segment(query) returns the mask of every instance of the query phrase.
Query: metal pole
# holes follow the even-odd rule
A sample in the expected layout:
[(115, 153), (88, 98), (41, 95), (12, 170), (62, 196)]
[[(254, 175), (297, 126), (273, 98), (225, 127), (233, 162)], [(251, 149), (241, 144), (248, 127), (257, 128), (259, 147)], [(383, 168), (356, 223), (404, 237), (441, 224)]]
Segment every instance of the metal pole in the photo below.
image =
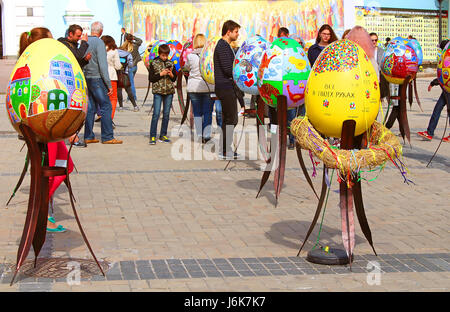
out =
[(442, 40), (442, 0), (438, 0), (439, 4), (439, 39), (438, 44), (440, 44)]

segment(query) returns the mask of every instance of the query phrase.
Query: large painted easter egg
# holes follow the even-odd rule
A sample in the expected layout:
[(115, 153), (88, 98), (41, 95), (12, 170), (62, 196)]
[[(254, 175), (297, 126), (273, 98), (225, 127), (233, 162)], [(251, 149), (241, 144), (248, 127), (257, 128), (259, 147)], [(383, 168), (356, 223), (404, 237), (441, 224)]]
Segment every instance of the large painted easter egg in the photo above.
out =
[(445, 45), (447, 46), (442, 51), (438, 64), (437, 73), (438, 80), (441, 86), (448, 92), (450, 92), (450, 44)]
[(187, 40), (187, 41), (183, 46), (180, 62), (182, 67), (186, 64), (188, 55), (193, 52), (194, 48), (193, 47), (193, 37), (192, 37)]
[(423, 51), (421, 46), (417, 39), (409, 39), (408, 45), (412, 47), (416, 53), (417, 58), (418, 60), (418, 64), (419, 66), (422, 65), (423, 59)]
[(378, 112), (380, 99), (380, 91), (376, 72), (370, 60), (362, 48), (351, 40), (340, 40), (334, 42), (324, 49), (314, 64), (307, 84), (306, 95), (306, 115), (315, 129), (326, 136), (337, 137), (341, 136), (342, 125), (345, 120), (356, 120), (355, 136), (365, 132), (374, 122)]
[(278, 38), (272, 42), (269, 48), (263, 54), (257, 76), (259, 93), (264, 101), (270, 106), (277, 107), (277, 95), (285, 95), (287, 99), (288, 110), (304, 104), (304, 95), (308, 78), (310, 73), (311, 68), (306, 54), (299, 43), (296, 40), (288, 38)]
[(416, 53), (412, 47), (408, 45), (409, 41), (406, 39), (396, 38), (391, 40), (386, 49), (383, 55), (383, 60), (381, 66), (381, 71), (388, 82), (395, 84), (402, 84), (407, 76), (417, 73), (418, 69), (418, 59)]
[(214, 51), (218, 41), (222, 38), (217, 36), (211, 40), (207, 41), (202, 50), (200, 56), (200, 72), (203, 78), (207, 83), (211, 84), (215, 84), (214, 75)]
[(269, 48), (270, 44), (269, 42), (260, 36), (254, 36), (245, 41), (237, 52), (233, 66), (233, 78), (236, 84), (243, 92), (255, 95), (259, 95), (257, 84), (257, 75), (263, 53)]
[(170, 52), (168, 58), (168, 59), (174, 63), (175, 68), (177, 72), (181, 69), (181, 64), (180, 60), (181, 58), (181, 54), (183, 47), (180, 42), (179, 42), (175, 40), (171, 40), (167, 42), (167, 44), (170, 48)]
[(37, 136), (38, 140), (42, 142), (52, 142), (62, 140), (71, 136), (81, 127), (85, 119), (87, 110), (87, 89), (84, 75), (77, 61), (71, 51), (63, 44), (56, 40), (45, 38), (32, 43), (22, 54), (18, 60), (11, 74), (6, 96), (6, 106), (9, 118), (15, 130), (20, 133), (19, 126), (22, 123), (30, 127)]
[(163, 40), (159, 40), (155, 42), (154, 41), (153, 45), (147, 47), (145, 52), (144, 53), (144, 63), (146, 66), (148, 68), (153, 60), (159, 55), (158, 50), (160, 45), (165, 44), (167, 44), (167, 41)]

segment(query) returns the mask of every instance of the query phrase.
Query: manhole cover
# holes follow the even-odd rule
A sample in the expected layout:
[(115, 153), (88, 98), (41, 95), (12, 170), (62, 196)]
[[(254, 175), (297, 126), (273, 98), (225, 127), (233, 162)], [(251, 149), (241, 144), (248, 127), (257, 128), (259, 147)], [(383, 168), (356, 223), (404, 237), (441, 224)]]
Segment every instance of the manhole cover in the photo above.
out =
[[(88, 278), (95, 275), (102, 275), (100, 270), (94, 260), (66, 258), (38, 258), (36, 268), (34, 268), (34, 260), (29, 260), (25, 261), (20, 270), (20, 272), (30, 277), (53, 278), (53, 279), (60, 278), (64, 278), (68, 276), (68, 274), (76, 270), (80, 271), (81, 278)], [(109, 268), (109, 263), (105, 261), (98, 261), (105, 273)]]

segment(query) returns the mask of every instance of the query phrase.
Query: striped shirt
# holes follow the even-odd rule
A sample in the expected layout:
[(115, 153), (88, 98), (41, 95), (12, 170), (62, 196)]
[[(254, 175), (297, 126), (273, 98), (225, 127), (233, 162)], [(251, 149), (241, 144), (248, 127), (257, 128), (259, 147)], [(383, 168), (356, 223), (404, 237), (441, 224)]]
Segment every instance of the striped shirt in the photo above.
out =
[(220, 39), (217, 43), (216, 47), (214, 51), (214, 69), (215, 89), (233, 89), (233, 77), (232, 79), (233, 64), (235, 56), (233, 51), (231, 47), (224, 39)]

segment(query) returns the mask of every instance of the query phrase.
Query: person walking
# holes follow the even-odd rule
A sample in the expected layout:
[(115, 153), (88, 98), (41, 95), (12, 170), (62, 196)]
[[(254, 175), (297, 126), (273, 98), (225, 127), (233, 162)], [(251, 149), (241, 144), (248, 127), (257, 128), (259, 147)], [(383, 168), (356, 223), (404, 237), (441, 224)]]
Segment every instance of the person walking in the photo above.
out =
[[(417, 132), (418, 135), (427, 140), (431, 141), (434, 136), (434, 132), (438, 124), (441, 113), (444, 107), (448, 105), (448, 101), (450, 101), (450, 98), (445, 90), (443, 90), (437, 102), (436, 103), (429, 121), (428, 126), (426, 131)], [(428, 92), (430, 92), (432, 87), (439, 85), (439, 81), (436, 77), (428, 86)], [(443, 50), (449, 41), (447, 38), (440, 43), (440, 49)], [(441, 139), (445, 142), (450, 142), (450, 135)]]
[(237, 97), (234, 91), (234, 84), (232, 72), (234, 59), (234, 53), (230, 45), (231, 42), (238, 40), (240, 25), (230, 19), (223, 24), (222, 31), (222, 38), (217, 42), (213, 57), (214, 61), (215, 93), (221, 102), (222, 106), (222, 138), (219, 150), (219, 159), (227, 159), (232, 158), (237, 159), (237, 154), (232, 152), (231, 148), (231, 144), (233, 136), (233, 132), (238, 120), (237, 107)]
[(160, 134), (159, 137), (159, 142), (171, 143), (171, 142), (167, 135), (167, 130), (169, 121), (171, 105), (172, 105), (173, 95), (175, 92), (174, 83), (177, 79), (175, 67), (172, 61), (168, 60), (168, 58), (170, 51), (170, 47), (166, 44), (162, 44), (158, 49), (159, 56), (154, 59), (151, 64), (149, 70), (149, 79), (152, 83), (153, 103), (153, 112), (150, 130), (150, 145), (155, 145), (156, 141), (157, 127), (161, 109), (161, 102), (163, 102), (163, 116)]
[(120, 85), (118, 84), (118, 92), (119, 111), (123, 110), (123, 98), (122, 89), (125, 89), (127, 95), (131, 102), (133, 106), (133, 111), (138, 113), (139, 108), (133, 95), (131, 88), (129, 69), (133, 64), (133, 59), (132, 54), (128, 52), (120, 49), (117, 49), (122, 67), (120, 69), (123, 73), (128, 79), (128, 84), (125, 80)]
[(206, 42), (206, 37), (202, 34), (197, 34), (193, 40), (193, 52), (187, 56), (187, 61), (184, 70), (189, 71), (189, 75), (187, 85), (187, 92), (192, 104), (194, 119), (194, 124), (195, 126), (197, 139), (203, 143), (207, 143), (211, 138), (211, 134), (212, 114), (214, 102), (211, 97), (211, 93), (214, 92), (214, 86), (207, 83), (202, 77), (200, 71), (200, 54)]
[(83, 69), (88, 89), (88, 110), (85, 123), (84, 140), (86, 144), (96, 143), (100, 142), (95, 137), (93, 130), (96, 107), (97, 104), (100, 109), (101, 117), (101, 140), (103, 144), (122, 144), (123, 142), (114, 138), (114, 134), (111, 117), (112, 113), (112, 109), (111, 102), (108, 96), (112, 94), (113, 91), (108, 71), (107, 56), (106, 48), (104, 42), (100, 38), (103, 32), (103, 24), (98, 21), (91, 24), (91, 34), (88, 38), (89, 49), (86, 51), (92, 55), (89, 63)]
[(109, 95), (112, 107), (112, 113), (111, 118), (113, 121), (115, 113), (117, 104), (118, 94), (118, 90), (117, 86), (118, 82), (117, 70), (121, 70), (122, 66), (116, 44), (114, 39), (111, 36), (105, 35), (101, 37), (101, 38), (105, 44), (107, 53), (107, 58), (109, 78), (110, 78), (113, 91), (111, 95)]
[(137, 65), (142, 59), (139, 53), (139, 48), (143, 41), (140, 39), (136, 37), (131, 34), (126, 34), (125, 39), (126, 39), (124, 43), (120, 46), (120, 49), (131, 53), (133, 58), (133, 64), (134, 65), (129, 68), (128, 68), (131, 86), (132, 93), (135, 100), (137, 101), (136, 91), (135, 86), (134, 78), (137, 71)]

